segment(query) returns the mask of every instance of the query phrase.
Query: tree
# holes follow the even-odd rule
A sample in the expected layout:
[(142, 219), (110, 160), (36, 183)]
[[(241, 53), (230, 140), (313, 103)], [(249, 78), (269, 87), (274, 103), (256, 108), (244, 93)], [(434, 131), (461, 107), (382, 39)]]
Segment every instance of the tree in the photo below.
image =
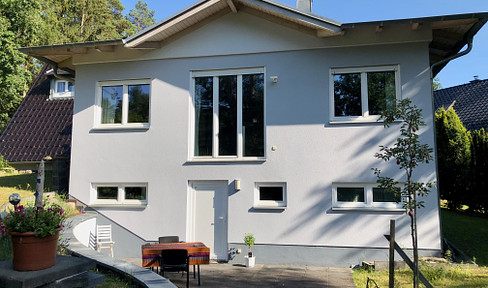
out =
[(15, 112), (22, 99), (22, 97), (27, 91), (30, 84), (33, 79), (32, 74), (37, 72), (39, 68), (33, 60), (28, 58), (16, 49), (22, 46), (37, 45), (38, 33), (37, 25), (40, 18), (40, 6), (38, 2), (34, 0), (2, 0), (0, 3), (0, 133), (4, 129), (8, 122)]
[(414, 258), (414, 266), (413, 287), (419, 288), (418, 240), (417, 229), (417, 210), (423, 206), (423, 202), (419, 198), (427, 195), (434, 184), (430, 182), (425, 183), (414, 181), (413, 173), (415, 168), (420, 164), (424, 163), (428, 163), (433, 159), (432, 155), (433, 149), (426, 144), (421, 144), (419, 140), (419, 128), (425, 125), (422, 120), (421, 109), (411, 103), (410, 99), (405, 99), (398, 102), (397, 106), (383, 111), (380, 118), (383, 122), (386, 129), (396, 121), (401, 121), (400, 134), (393, 147), (384, 146), (380, 146), (380, 152), (375, 154), (376, 158), (386, 161), (396, 159), (396, 163), (406, 176), (406, 182), (402, 184), (392, 178), (381, 176), (381, 170), (374, 168), (374, 172), (378, 179), (379, 187), (384, 189), (386, 192), (404, 196), (403, 206), (408, 212), (411, 221), (411, 234)]
[(473, 131), (471, 139), (471, 166), (470, 173), (471, 177), (469, 183), (470, 190), (469, 190), (467, 202), (470, 210), (483, 213), (488, 213), (488, 160), (488, 133), (483, 129), (479, 130)]
[(146, 28), (156, 23), (154, 16), (155, 12), (155, 10), (149, 10), (147, 4), (141, 0), (139, 0), (136, 4), (134, 8), (130, 10), (130, 12), (126, 17), (126, 19), (132, 23), (136, 28), (136, 32), (137, 32)]
[(439, 77), (435, 77), (433, 80), (433, 89), (434, 91), (438, 90), (443, 89), (442, 85), (441, 85)]
[(454, 210), (460, 208), (463, 203), (466, 203), (466, 183), (469, 183), (470, 151), (470, 135), (464, 126), (453, 108), (446, 110), (442, 108), (435, 114), (437, 149), (438, 163), (439, 191), (442, 199), (448, 200), (448, 208)]

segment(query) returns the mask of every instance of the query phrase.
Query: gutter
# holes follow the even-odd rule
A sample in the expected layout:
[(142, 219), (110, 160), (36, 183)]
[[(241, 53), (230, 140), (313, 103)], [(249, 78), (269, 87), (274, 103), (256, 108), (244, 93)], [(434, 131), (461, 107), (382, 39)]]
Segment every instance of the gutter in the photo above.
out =
[(434, 68), (441, 65), (446, 64), (450, 61), (468, 54), (472, 49), (473, 45), (473, 41), (474, 35), (472, 36), (470, 36), (468, 40), (467, 38), (467, 44), (468, 46), (466, 50), (462, 52), (452, 55), (446, 58), (431, 65), (431, 79), (433, 79), (433, 72)]

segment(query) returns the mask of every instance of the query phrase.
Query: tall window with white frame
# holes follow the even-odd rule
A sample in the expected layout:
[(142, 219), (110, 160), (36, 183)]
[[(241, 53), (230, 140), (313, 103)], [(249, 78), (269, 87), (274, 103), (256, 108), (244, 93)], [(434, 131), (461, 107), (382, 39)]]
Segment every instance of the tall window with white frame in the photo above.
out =
[(198, 72), (193, 72), (194, 90), (194, 157), (220, 157), (227, 158), (264, 157), (264, 74), (263, 69), (249, 70), (242, 70)]
[(140, 126), (147, 127), (149, 123), (150, 84), (149, 81), (133, 81), (108, 81), (99, 83), (99, 94), (100, 118), (99, 122), (100, 126), (112, 126), (131, 127)]
[(400, 99), (399, 71), (398, 66), (393, 66), (368, 67), (364, 68), (339, 68), (331, 69), (331, 85), (332, 89), (331, 94), (331, 110), (332, 120), (343, 121), (373, 121), (377, 120), (382, 111), (395, 105), (396, 101)]

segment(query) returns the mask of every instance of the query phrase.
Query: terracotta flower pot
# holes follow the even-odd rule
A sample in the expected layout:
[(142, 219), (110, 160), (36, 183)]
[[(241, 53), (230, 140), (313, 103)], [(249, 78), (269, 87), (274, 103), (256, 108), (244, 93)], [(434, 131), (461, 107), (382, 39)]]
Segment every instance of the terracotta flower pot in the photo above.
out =
[(58, 228), (55, 235), (39, 238), (41, 237), (35, 237), (35, 232), (27, 232), (23, 233), (13, 232), (9, 232), (12, 245), (13, 269), (19, 271), (32, 271), (46, 269), (55, 265), (59, 234), (62, 228)]

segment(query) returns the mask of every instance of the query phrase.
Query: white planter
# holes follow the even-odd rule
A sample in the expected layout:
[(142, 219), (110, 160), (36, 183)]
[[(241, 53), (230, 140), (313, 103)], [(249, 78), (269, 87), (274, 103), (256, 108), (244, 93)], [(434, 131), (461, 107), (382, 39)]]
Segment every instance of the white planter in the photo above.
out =
[(246, 267), (247, 267), (251, 268), (255, 266), (255, 258), (257, 257), (253, 256), (251, 257), (247, 256), (244, 256), (246, 261)]

